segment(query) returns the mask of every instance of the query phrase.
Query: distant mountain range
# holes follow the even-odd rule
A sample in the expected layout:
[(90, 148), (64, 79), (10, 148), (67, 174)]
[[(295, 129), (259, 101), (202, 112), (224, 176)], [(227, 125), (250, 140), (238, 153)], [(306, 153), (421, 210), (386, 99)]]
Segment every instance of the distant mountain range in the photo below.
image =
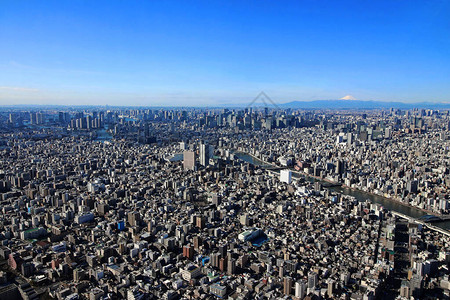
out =
[(63, 107), (74, 109), (90, 109), (94, 108), (101, 109), (132, 108), (140, 109), (147, 108), (163, 108), (167, 109), (182, 108), (232, 108), (241, 109), (245, 107), (262, 107), (286, 109), (336, 109), (346, 110), (357, 109), (388, 109), (392, 108), (397, 109), (434, 109), (445, 110), (450, 109), (450, 103), (428, 102), (417, 102), (413, 103), (397, 102), (374, 101), (354, 100), (325, 100), (303, 101), (294, 101), (286, 103), (268, 102), (267, 100), (265, 103), (257, 102), (248, 104), (242, 103), (232, 103), (216, 105), (178, 106), (142, 106), (94, 105), (53, 105), (49, 104), (45, 105), (22, 104), (4, 105), (0, 105), (0, 111), (14, 109), (59, 109)]
[(392, 108), (399, 109), (411, 109), (415, 108), (424, 109), (450, 109), (450, 103), (421, 102), (412, 103), (396, 102), (371, 101), (353, 100), (316, 100), (314, 101), (295, 101), (281, 104), (277, 105), (281, 108), (304, 109), (375, 109), (379, 108), (386, 109)]

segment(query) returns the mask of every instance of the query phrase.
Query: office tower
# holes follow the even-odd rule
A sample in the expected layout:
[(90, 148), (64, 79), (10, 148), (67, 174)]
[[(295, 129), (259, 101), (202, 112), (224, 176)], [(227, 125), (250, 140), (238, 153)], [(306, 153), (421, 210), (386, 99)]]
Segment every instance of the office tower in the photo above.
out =
[(423, 280), (421, 275), (416, 274), (412, 276), (412, 277), (410, 280), (410, 293), (414, 298), (415, 299), (420, 299), (422, 294), (423, 284)]
[(339, 174), (343, 174), (344, 172), (344, 162), (342, 160), (338, 160), (336, 166), (336, 173)]
[(58, 112), (58, 122), (61, 124), (63, 124), (65, 120), (64, 116), (64, 112)]
[(30, 124), (34, 125), (37, 124), (37, 117), (36, 113), (30, 112)]
[(187, 246), (183, 246), (183, 257), (185, 257), (191, 260), (194, 258), (194, 247), (193, 247), (190, 245), (185, 245)]
[(291, 293), (292, 288), (293, 284), (293, 281), (291, 277), (288, 276), (284, 278), (283, 293), (286, 295), (290, 295)]
[(247, 265), (249, 257), (247, 254), (244, 254), (240, 257), (239, 262), (241, 267), (243, 268)]
[(409, 282), (405, 280), (403, 280), (401, 284), (400, 292), (400, 296), (405, 298), (409, 298), (410, 296), (409, 286)]
[(333, 297), (334, 283), (335, 283), (334, 280), (329, 280), (328, 282), (327, 289), (328, 297), (332, 298)]
[(347, 135), (347, 145), (350, 146), (353, 144), (353, 135), (350, 131)]
[(385, 128), (384, 137), (384, 138), (389, 139), (387, 138), (391, 138), (392, 133), (391, 128), (387, 127), (389, 128)]
[(196, 219), (196, 226), (201, 229), (203, 229), (205, 226), (205, 218), (202, 216), (197, 216)]
[(185, 170), (195, 170), (195, 163), (196, 159), (195, 156), (195, 152), (191, 151), (184, 151), (183, 158), (183, 165)]
[(282, 278), (283, 278), (285, 274), (285, 270), (284, 266), (280, 265), (282, 266), (279, 266), (279, 277)]
[(82, 118), (81, 117), (80, 122), (81, 129), (85, 129), (89, 128), (87, 126), (87, 120), (86, 118)]
[(43, 124), (44, 122), (44, 117), (43, 113), (39, 112), (37, 112), (36, 115), (36, 124)]
[(409, 193), (416, 193), (418, 190), (418, 181), (416, 180), (411, 180), (407, 182), (407, 189)]
[(219, 263), (219, 268), (221, 272), (225, 272), (226, 270), (226, 260), (224, 258), (220, 258)]
[(196, 236), (193, 238), (194, 248), (194, 249), (198, 251), (200, 247), (202, 244), (202, 238), (198, 236)]
[(317, 285), (318, 277), (317, 273), (313, 272), (311, 272), (308, 276), (308, 288), (312, 289), (313, 288)]
[(128, 213), (128, 222), (131, 226), (135, 226), (139, 224), (140, 218), (139, 212), (133, 211)]
[(225, 258), (227, 255), (227, 245), (225, 244), (220, 246), (219, 247), (219, 252), (222, 258)]
[(235, 274), (236, 270), (236, 261), (230, 256), (229, 255), (227, 266), (227, 271), (228, 275), (232, 275)]
[(295, 283), (295, 297), (299, 299), (303, 299), (305, 296), (306, 285), (305, 284), (303, 280), (299, 280), (301, 281)]
[(285, 169), (280, 171), (280, 181), (289, 184), (292, 182), (292, 174), (291, 170)]
[(92, 127), (92, 118), (89, 114), (87, 117), (86, 115), (86, 127), (87, 129), (91, 129)]
[(209, 145), (202, 142), (200, 145), (200, 164), (203, 166), (207, 166), (209, 163)]
[(12, 113), (10, 113), (9, 116), (9, 122), (14, 125), (16, 122), (16, 115)]
[(220, 258), (220, 254), (218, 253), (214, 253), (212, 254), (211, 255), (211, 265), (216, 268), (220, 267), (219, 266)]
[(250, 220), (248, 214), (244, 214), (240, 216), (240, 221), (241, 225), (248, 226), (250, 225)]
[(217, 206), (221, 204), (221, 198), (217, 193), (213, 193), (212, 196), (212, 204)]

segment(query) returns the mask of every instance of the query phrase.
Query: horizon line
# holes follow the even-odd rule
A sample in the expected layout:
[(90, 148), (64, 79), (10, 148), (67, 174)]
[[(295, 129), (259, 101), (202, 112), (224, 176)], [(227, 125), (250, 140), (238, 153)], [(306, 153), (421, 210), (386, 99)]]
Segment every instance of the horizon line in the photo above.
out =
[[(273, 101), (278, 104), (281, 105), (297, 102), (316, 102), (325, 101), (348, 102), (348, 103), (355, 102), (377, 102), (390, 103), (417, 104), (421, 103), (440, 104), (450, 104), (450, 100), (444, 102), (444, 101), (421, 100), (415, 101), (389, 100), (363, 99), (338, 99), (328, 98), (330, 99), (322, 98), (324, 99), (306, 100), (292, 100), (284, 102)], [(124, 105), (100, 104), (60, 104), (50, 103), (46, 104), (38, 103), (17, 103), (13, 104), (0, 104), (0, 106), (13, 106), (36, 105), (42, 105), (65, 106), (122, 106)], [(219, 106), (242, 105), (247, 105), (244, 103), (234, 103), (230, 102), (232, 103), (214, 104)], [(147, 106), (165, 106), (163, 105), (151, 105), (151, 104)], [(206, 104), (202, 104), (199, 106), (209, 106)], [(146, 106), (136, 104), (135, 106)], [(253, 100), (249, 99), (250, 103)], [(265, 104), (263, 103), (256, 103), (259, 104)], [(191, 107), (196, 107), (194, 106), (188, 106)]]
[[(132, 105), (108, 104), (59, 104), (49, 103), (45, 104), (39, 103), (20, 103), (16, 104), (0, 104), (0, 108), (17, 107), (43, 107), (47, 106), (52, 107), (105, 107), (118, 108), (122, 107), (145, 108), (223, 108), (245, 108), (249, 105), (245, 103), (231, 103), (208, 105), (209, 104), (191, 105), (151, 105), (153, 104), (145, 105), (136, 104)], [(316, 100), (295, 100), (276, 104), (283, 106), (296, 103), (305, 103), (324, 102), (329, 101), (345, 103), (360, 102), (372, 103), (380, 102), (386, 104), (392, 103), (393, 104), (400, 104), (413, 106), (416, 105), (448, 105), (450, 110), (450, 102), (428, 101), (407, 102), (401, 101), (366, 100), (354, 99), (350, 100), (342, 99), (320, 99)], [(257, 107), (259, 108), (268, 107), (265, 103), (257, 103), (250, 107)], [(389, 109), (384, 106), (378, 109)], [(318, 108), (302, 108), (305, 109), (320, 109)], [(361, 108), (364, 109), (376, 109), (378, 108)], [(279, 109), (281, 108), (270, 107), (272, 109)], [(290, 107), (282, 107), (286, 109)], [(354, 109), (362, 109), (357, 107)], [(335, 108), (339, 110), (343, 108)], [(296, 109), (303, 109), (301, 108), (293, 108)], [(327, 109), (333, 109), (332, 107)]]

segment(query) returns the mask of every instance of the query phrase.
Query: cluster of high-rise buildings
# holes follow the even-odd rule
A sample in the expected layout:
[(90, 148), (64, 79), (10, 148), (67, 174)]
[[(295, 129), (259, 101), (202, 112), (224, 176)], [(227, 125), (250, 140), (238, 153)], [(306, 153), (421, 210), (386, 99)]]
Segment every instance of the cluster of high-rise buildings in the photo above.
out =
[(327, 180), (334, 183), (339, 183), (351, 188), (376, 194), (437, 214), (448, 214), (449, 208), (450, 166), (448, 156), (450, 145), (450, 130), (447, 112), (441, 113), (421, 112), (417, 115), (380, 112), (370, 115), (364, 114), (360, 116), (351, 114), (334, 116), (330, 116), (312, 131), (310, 128), (284, 129), (269, 133), (262, 131), (244, 135), (238, 145), (238, 149), (251, 154), (262, 160), (281, 167), (290, 167), (300, 172)]

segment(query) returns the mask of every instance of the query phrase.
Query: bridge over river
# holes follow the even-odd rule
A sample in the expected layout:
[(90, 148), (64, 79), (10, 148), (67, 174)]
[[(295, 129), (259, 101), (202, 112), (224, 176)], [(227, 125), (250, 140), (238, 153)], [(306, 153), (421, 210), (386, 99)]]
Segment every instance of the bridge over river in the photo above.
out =
[[(298, 178), (303, 176), (311, 182), (321, 182), (323, 186), (329, 188), (329, 190), (355, 197), (358, 201), (365, 202), (367, 199), (373, 203), (377, 203), (381, 205), (385, 208), (391, 211), (396, 212), (409, 217), (410, 218), (419, 220), (422, 217), (426, 219), (429, 214), (422, 210), (382, 196), (373, 194), (358, 190), (351, 189), (347, 187), (337, 185), (333, 185), (326, 181), (305, 175), (301, 175), (293, 170), (293, 177)], [(286, 169), (284, 168), (278, 167), (263, 161), (247, 153), (236, 151), (234, 154), (240, 159), (254, 165), (257, 165), (271, 171), (277, 172), (281, 169)], [(433, 219), (434, 227), (438, 227), (447, 231), (448, 233), (450, 230), (450, 216), (435, 216), (441, 219), (439, 220)], [(429, 223), (429, 221), (422, 220), (420, 221)]]

